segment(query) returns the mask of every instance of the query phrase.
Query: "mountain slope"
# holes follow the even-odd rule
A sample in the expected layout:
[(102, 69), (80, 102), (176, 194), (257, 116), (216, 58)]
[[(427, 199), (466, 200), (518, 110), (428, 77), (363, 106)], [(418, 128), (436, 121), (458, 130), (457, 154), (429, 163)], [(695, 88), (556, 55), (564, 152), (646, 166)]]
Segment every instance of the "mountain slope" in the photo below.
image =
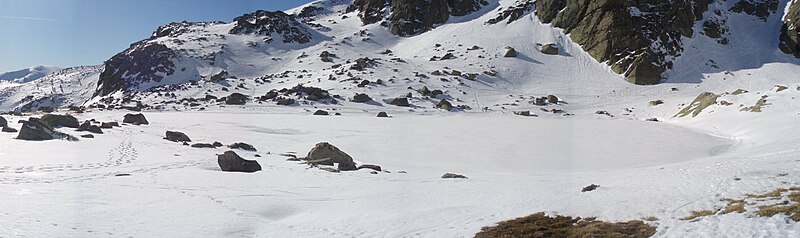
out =
[(0, 81), (9, 81), (17, 83), (26, 83), (38, 79), (55, 72), (62, 70), (63, 69), (58, 67), (52, 66), (37, 66), (29, 68), (4, 73), (0, 73)]

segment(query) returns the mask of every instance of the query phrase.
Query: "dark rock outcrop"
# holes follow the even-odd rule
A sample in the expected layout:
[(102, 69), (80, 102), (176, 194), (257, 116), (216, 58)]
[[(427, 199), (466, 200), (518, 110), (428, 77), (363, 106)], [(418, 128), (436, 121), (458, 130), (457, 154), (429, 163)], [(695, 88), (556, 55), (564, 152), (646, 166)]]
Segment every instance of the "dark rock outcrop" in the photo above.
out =
[(1, 116), (0, 117), (0, 127), (7, 127), (8, 125), (7, 120)]
[[(566, 0), (558, 1), (545, 1), (523, 0), (517, 0), (514, 5), (508, 7), (500, 12), (496, 17), (491, 19), (486, 22), (486, 24), (496, 24), (501, 22), (507, 19), (507, 23), (509, 24), (519, 19), (523, 16), (530, 12), (534, 7), (534, 2), (537, 2), (536, 9), (550, 9), (546, 11), (541, 11), (537, 10), (537, 14), (541, 15), (546, 14), (551, 20), (559, 10), (563, 8)], [(546, 6), (543, 4), (561, 4), (557, 5)]]
[(140, 84), (151, 82), (160, 82), (166, 76), (172, 75), (175, 71), (175, 66), (173, 62), (176, 56), (175, 52), (163, 44), (153, 43), (146, 41), (141, 41), (131, 45), (128, 49), (114, 56), (104, 63), (104, 70), (100, 75), (95, 96), (104, 96), (120, 90), (127, 92), (135, 91)]
[(678, 56), (682, 51), (681, 37), (692, 37), (695, 22), (702, 19), (703, 13), (707, 10), (711, 0), (684, 1), (674, 0), (669, 1), (657, 0), (627, 1), (621, 0), (536, 0), (537, 9), (536, 13), (541, 21), (563, 29), (574, 41), (582, 46), (593, 57), (600, 62), (608, 62), (614, 72), (624, 75), (630, 83), (644, 85), (660, 83), (662, 73), (672, 67), (672, 63), (666, 59), (670, 56)]
[(274, 34), (281, 36), (283, 43), (299, 43), (301, 44), (308, 43), (312, 40), (312, 36), (309, 30), (301, 23), (297, 21), (293, 15), (289, 15), (280, 11), (273, 12), (260, 10), (259, 11), (241, 16), (234, 19), (235, 25), (229, 32), (231, 34), (253, 34), (270, 37)]
[(283, 43), (298, 43), (302, 44), (311, 42), (311, 34), (307, 28), (301, 23), (296, 20), (294, 16), (280, 11), (271, 12), (260, 10), (259, 11), (241, 16), (233, 19), (236, 24), (230, 31), (231, 34), (253, 34), (265, 36), (271, 36), (274, 34), (281, 35)]
[(794, 3), (788, 3), (792, 5), (790, 5), (786, 14), (783, 25), (781, 29), (780, 43), (779, 47), (782, 52), (793, 55), (796, 57), (800, 58), (800, 30), (797, 28), (800, 28), (800, 2), (796, 2)]
[[(450, 16), (463, 16), (479, 10), (483, 6), (489, 3), (483, 0), (355, 0), (352, 5), (348, 7), (347, 12), (358, 11), (363, 24), (367, 25), (383, 21), (382, 25), (387, 26), (393, 34), (401, 36), (409, 36), (419, 34), (430, 30), (434, 25), (444, 23), (448, 20)], [(383, 12), (389, 9), (389, 13)]]
[(251, 160), (246, 160), (240, 157), (239, 155), (232, 151), (226, 151), (224, 154), (218, 155), (218, 163), (222, 171), (231, 172), (246, 172), (250, 173), (258, 171), (262, 169), (260, 165), (257, 161)]

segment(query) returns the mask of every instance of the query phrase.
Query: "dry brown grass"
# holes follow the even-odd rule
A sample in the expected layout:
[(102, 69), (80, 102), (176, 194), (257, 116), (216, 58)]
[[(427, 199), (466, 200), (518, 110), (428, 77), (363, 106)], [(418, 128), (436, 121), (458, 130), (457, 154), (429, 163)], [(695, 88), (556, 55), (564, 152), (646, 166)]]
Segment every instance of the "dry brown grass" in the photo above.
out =
[(654, 216), (650, 216), (648, 217), (642, 218), (642, 220), (652, 222), (654, 222), (660, 220), (656, 217)]
[(692, 211), (692, 215), (679, 219), (682, 220), (686, 221), (689, 220), (693, 220), (700, 217), (710, 216), (716, 213), (715, 211), (709, 210), (704, 210), (700, 211)]
[(750, 198), (755, 198), (759, 199), (768, 198), (777, 198), (781, 197), (781, 194), (785, 192), (789, 191), (789, 189), (781, 188), (773, 191), (762, 194), (748, 194), (747, 196)]
[(543, 237), (563, 237), (567, 238), (600, 237), (649, 237), (655, 234), (656, 228), (638, 220), (614, 223), (599, 221), (592, 218), (587, 219), (575, 218), (564, 216), (547, 217), (544, 213), (537, 213), (537, 214), (498, 223), (495, 227), (485, 227), (474, 237), (479, 238), (488, 238)]
[(746, 212), (745, 206), (746, 204), (745, 200), (729, 199), (723, 199), (728, 203), (727, 205), (722, 211), (723, 214), (727, 214), (736, 212), (737, 213), (742, 213)]
[(756, 215), (763, 217), (771, 217), (778, 214), (784, 214), (788, 216), (793, 220), (797, 222), (800, 221), (800, 203), (789, 204), (785, 203), (778, 203), (780, 204), (762, 206), (758, 207), (758, 211), (756, 211)]

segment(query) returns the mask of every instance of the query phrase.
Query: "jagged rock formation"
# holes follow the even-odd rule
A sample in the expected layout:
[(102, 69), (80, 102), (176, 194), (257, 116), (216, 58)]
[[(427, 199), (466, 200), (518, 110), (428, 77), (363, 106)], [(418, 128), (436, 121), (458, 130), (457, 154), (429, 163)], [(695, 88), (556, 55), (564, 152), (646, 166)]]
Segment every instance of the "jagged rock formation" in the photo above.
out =
[(783, 20), (784, 24), (781, 29), (780, 44), (780, 48), (784, 53), (793, 55), (796, 57), (800, 58), (800, 31), (798, 31), (798, 27), (800, 27), (800, 9), (800, 3), (794, 1), (788, 8), (788, 12)]
[(116, 91), (125, 90), (131, 90), (140, 84), (146, 82), (160, 82), (165, 76), (169, 76), (175, 72), (175, 66), (172, 60), (176, 57), (175, 53), (165, 45), (145, 41), (141, 41), (134, 44), (128, 49), (114, 56), (104, 64), (104, 69), (100, 76), (98, 83), (98, 87), (95, 96), (104, 96)]
[[(348, 7), (347, 12), (357, 11), (364, 25), (372, 24), (385, 20), (382, 25), (388, 27), (393, 34), (401, 36), (409, 36), (419, 34), (431, 30), (434, 25), (444, 23), (448, 20), (450, 16), (463, 16), (479, 10), (481, 6), (488, 5), (488, 2), (481, 0), (355, 0), (352, 5)], [(386, 10), (391, 12), (387, 14)]]
[(254, 34), (271, 37), (274, 33), (281, 36), (283, 43), (307, 43), (311, 41), (312, 37), (307, 28), (301, 23), (297, 21), (293, 15), (289, 15), (283, 12), (278, 11), (274, 12), (259, 10), (259, 11), (241, 16), (234, 19), (236, 25), (230, 30), (229, 34)]
[(615, 72), (625, 75), (629, 82), (642, 85), (655, 84), (660, 83), (662, 73), (671, 67), (671, 62), (666, 58), (679, 56), (682, 50), (681, 37), (692, 37), (695, 22), (702, 19), (702, 15), (707, 9), (712, 0), (700, 0), (696, 1), (676, 0), (665, 1), (661, 0), (628, 1), (618, 0), (602, 0), (598, 1), (582, 0), (541, 0), (536, 2), (536, 13), (541, 21), (563, 29), (571, 36), (572, 40), (583, 46), (584, 49), (600, 62), (607, 62)]

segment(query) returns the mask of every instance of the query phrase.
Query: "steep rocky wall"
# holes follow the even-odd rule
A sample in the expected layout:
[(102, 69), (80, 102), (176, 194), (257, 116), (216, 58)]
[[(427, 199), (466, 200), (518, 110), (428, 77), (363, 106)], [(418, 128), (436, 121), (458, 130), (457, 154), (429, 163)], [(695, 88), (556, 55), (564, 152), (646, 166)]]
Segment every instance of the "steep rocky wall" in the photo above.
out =
[(796, 57), (800, 58), (800, 31), (798, 31), (798, 27), (800, 27), (800, 2), (793, 2), (789, 7), (785, 17), (783, 20), (785, 24), (782, 26), (780, 39), (781, 41), (779, 47), (784, 53), (793, 55)]
[(598, 61), (608, 63), (615, 72), (625, 75), (628, 81), (635, 84), (646, 85), (660, 83), (662, 73), (671, 67), (671, 63), (667, 58), (679, 56), (682, 50), (681, 37), (692, 37), (695, 22), (702, 19), (703, 14), (713, 0), (641, 0), (637, 1), (619, 0), (538, 0), (536, 14), (542, 22), (551, 23), (556, 27), (562, 28), (571, 36), (572, 40), (579, 44)]
[(463, 16), (479, 10), (483, 6), (489, 3), (483, 0), (355, 0), (352, 5), (348, 7), (347, 12), (357, 11), (360, 18), (363, 24), (367, 25), (381, 22), (381, 25), (388, 27), (393, 34), (400, 36), (410, 36), (425, 32), (431, 29), (435, 24), (443, 24), (448, 20), (450, 16)]

